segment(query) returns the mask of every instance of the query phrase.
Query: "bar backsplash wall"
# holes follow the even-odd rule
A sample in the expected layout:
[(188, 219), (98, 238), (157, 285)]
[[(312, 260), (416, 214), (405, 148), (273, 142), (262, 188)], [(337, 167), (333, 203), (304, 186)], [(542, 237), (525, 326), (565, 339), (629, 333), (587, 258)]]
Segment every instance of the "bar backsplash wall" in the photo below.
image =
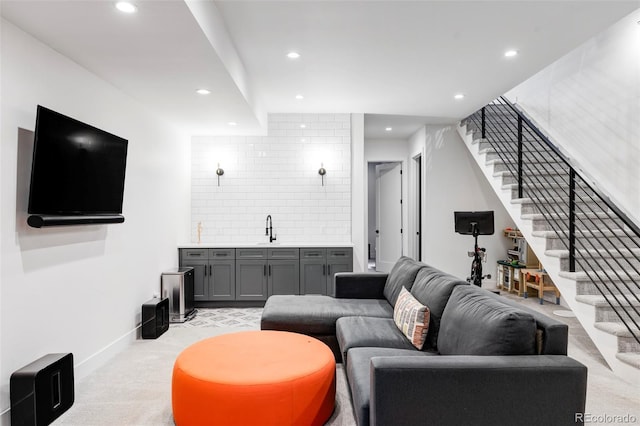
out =
[[(273, 220), (273, 232), (277, 237), (277, 243), (349, 243), (351, 239), (350, 114), (270, 114), (268, 118), (268, 136), (200, 136), (192, 138), (191, 227), (191, 242), (198, 242), (198, 224), (201, 223), (201, 242), (215, 244), (268, 242), (265, 232), (266, 216), (270, 214)], [(318, 172), (322, 166), (327, 171), (324, 180)], [(219, 178), (216, 173), (218, 167), (225, 171)]]

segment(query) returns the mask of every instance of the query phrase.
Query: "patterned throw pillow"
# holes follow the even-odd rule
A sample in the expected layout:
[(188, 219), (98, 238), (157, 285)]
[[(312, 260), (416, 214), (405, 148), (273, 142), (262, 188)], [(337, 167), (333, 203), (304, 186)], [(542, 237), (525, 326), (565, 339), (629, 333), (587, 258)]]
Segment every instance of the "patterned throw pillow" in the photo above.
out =
[(421, 350), (424, 344), (428, 330), (430, 315), (429, 307), (423, 305), (411, 295), (411, 293), (402, 287), (394, 309), (394, 322), (400, 330), (411, 342), (417, 349)]

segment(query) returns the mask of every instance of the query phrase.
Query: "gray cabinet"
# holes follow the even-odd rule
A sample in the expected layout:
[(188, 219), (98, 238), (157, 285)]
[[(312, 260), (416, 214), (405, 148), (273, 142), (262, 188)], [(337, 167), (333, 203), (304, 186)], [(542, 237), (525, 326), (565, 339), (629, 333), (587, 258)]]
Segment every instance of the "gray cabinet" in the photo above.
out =
[(353, 256), (351, 248), (304, 248), (300, 250), (300, 290), (301, 294), (314, 294), (331, 295), (334, 293), (333, 282), (334, 275), (339, 272), (351, 272), (353, 269)]
[(208, 300), (213, 301), (235, 300), (236, 287), (235, 272), (235, 249), (210, 249), (209, 260), (209, 294)]
[(268, 260), (267, 264), (268, 274), (268, 295), (288, 295), (300, 293), (299, 256), (299, 248), (272, 248), (268, 250)]
[(266, 300), (268, 296), (267, 283), (267, 249), (257, 249), (249, 248), (247, 249), (236, 249), (236, 289), (235, 300), (244, 301), (262, 301)]
[(180, 249), (180, 266), (189, 266), (194, 268), (194, 298), (195, 302), (256, 301), (265, 301), (270, 295), (313, 294), (330, 295), (334, 293), (333, 280), (335, 273), (352, 271), (353, 254), (351, 248), (326, 248), (251, 247), (247, 248), (208, 248)]
[(194, 268), (194, 301), (214, 301), (235, 300), (235, 249), (180, 249), (180, 266), (185, 267), (189, 266)]

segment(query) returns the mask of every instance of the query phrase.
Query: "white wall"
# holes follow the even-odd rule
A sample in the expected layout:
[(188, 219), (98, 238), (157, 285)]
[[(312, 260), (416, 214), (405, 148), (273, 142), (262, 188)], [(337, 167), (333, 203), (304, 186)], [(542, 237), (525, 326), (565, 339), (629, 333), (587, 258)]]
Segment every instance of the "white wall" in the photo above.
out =
[[(1, 49), (2, 73), (1, 77), (0, 210), (0, 328), (0, 410), (3, 424), (8, 424), (9, 378), (13, 371), (48, 353), (73, 352), (77, 377), (81, 378), (135, 338), (140, 319), (141, 304), (158, 292), (161, 272), (177, 265), (177, 243), (187, 238), (189, 222), (189, 138), (145, 112), (141, 106), (115, 88), (2, 19)], [(31, 148), (37, 103), (129, 139), (123, 213), (126, 219), (125, 224), (80, 226), (34, 229), (25, 225)]]
[[(265, 219), (270, 213), (278, 243), (351, 243), (351, 161), (350, 114), (269, 114), (268, 136), (205, 136), (192, 138), (192, 202), (191, 242), (197, 242), (197, 226), (200, 221), (203, 227), (200, 241), (216, 243), (252, 243), (269, 241), (265, 234)], [(219, 187), (215, 172), (218, 162), (224, 171)], [(322, 164), (325, 169), (324, 186), (318, 171)]]
[(495, 280), (496, 260), (506, 258), (506, 251), (510, 246), (510, 241), (502, 235), (502, 230), (513, 223), (456, 131), (452, 126), (428, 126), (417, 132), (410, 140), (411, 158), (420, 151), (422, 143), (424, 148), (423, 163), (424, 180), (423, 185), (423, 222), (422, 227), (423, 261), (444, 271), (464, 279), (469, 276), (471, 261), (466, 252), (473, 250), (473, 236), (455, 234), (454, 229), (454, 211), (471, 211), (494, 210), (495, 234), (491, 236), (479, 236), (479, 245), (487, 249), (487, 262), (483, 267)]
[(513, 101), (517, 101), (551, 138), (590, 175), (600, 188), (611, 196), (636, 222), (640, 223), (640, 138), (640, 27), (640, 9), (546, 68), (508, 93), (508, 97)]

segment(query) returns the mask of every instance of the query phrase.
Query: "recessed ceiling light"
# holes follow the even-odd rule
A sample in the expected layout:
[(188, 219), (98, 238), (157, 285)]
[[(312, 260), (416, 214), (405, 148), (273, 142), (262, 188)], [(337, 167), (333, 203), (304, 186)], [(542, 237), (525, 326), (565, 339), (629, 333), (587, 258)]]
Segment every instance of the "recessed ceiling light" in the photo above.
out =
[(227, 123), (229, 124), (227, 125), (232, 126), (236, 126), (237, 124), (236, 122), (232, 121)]
[(511, 49), (513, 50), (507, 50), (504, 54), (505, 57), (514, 57), (518, 55), (518, 52), (519, 51)]
[(386, 126), (385, 131), (389, 132), (392, 131), (392, 127), (387, 127)]
[(287, 57), (291, 59), (296, 59), (300, 58), (300, 54), (296, 52), (292, 51), (287, 54)]
[(208, 89), (205, 89), (204, 88), (196, 90), (196, 94), (197, 93), (201, 95), (207, 95), (211, 93)]
[(454, 95), (454, 98), (458, 100), (462, 99), (466, 96), (465, 95), (461, 93), (457, 93), (459, 94)]
[(299, 100), (305, 99), (304, 98), (304, 96), (300, 94), (298, 94), (294, 97)]
[(306, 124), (300, 124), (300, 128), (306, 128)]
[(123, 1), (121, 1), (116, 3), (115, 7), (120, 11), (124, 13), (128, 13), (129, 14), (134, 13), (137, 11), (137, 7), (133, 4), (129, 2)]

